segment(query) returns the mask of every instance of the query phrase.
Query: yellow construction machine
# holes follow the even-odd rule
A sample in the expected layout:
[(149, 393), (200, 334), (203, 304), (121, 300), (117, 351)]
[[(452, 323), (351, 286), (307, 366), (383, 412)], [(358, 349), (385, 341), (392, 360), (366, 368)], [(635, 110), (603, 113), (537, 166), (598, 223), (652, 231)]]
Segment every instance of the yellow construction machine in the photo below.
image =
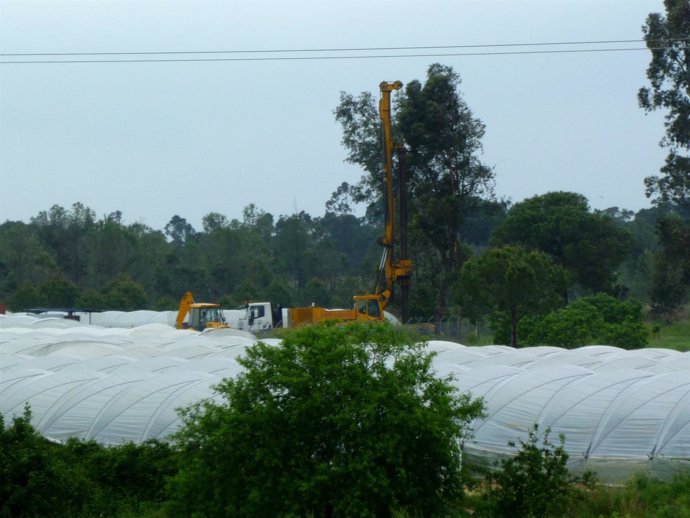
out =
[[(400, 89), (402, 85), (401, 81), (380, 83), (379, 115), (382, 123), (384, 148), (384, 188), (385, 210), (385, 234), (377, 242), (384, 248), (373, 293), (353, 296), (354, 304), (352, 309), (330, 309), (314, 306), (283, 309), (281, 317), (283, 327), (293, 327), (314, 323), (325, 320), (349, 320), (380, 321), (384, 319), (384, 312), (392, 297), (395, 284), (399, 284), (402, 289), (402, 319), (406, 322), (409, 318), (409, 282), (413, 268), (412, 260), (408, 256), (407, 229), (407, 187), (406, 170), (404, 162), (404, 148), (394, 145), (392, 137), (391, 116), (391, 92)], [(248, 316), (242, 325), (251, 330), (276, 326), (273, 308), (269, 303), (254, 303), (248, 305)], [(396, 197), (394, 193), (393, 166), (393, 150), (399, 151), (398, 172), (399, 225), (396, 230)], [(394, 257), (395, 243), (399, 243), (399, 257)]]
[[(375, 300), (379, 300), (379, 311), (381, 318), (393, 295), (393, 290), (396, 283), (402, 287), (402, 319), (406, 322), (409, 318), (409, 289), (410, 279), (413, 269), (413, 262), (408, 256), (407, 217), (407, 176), (404, 152), (404, 147), (393, 144), (391, 121), (391, 92), (400, 89), (402, 85), (401, 81), (389, 82), (380, 82), (379, 114), (382, 122), (384, 147), (384, 192), (385, 214), (385, 234), (377, 243), (383, 247), (383, 251), (374, 292), (370, 295), (358, 295), (354, 297), (356, 309), (365, 305), (370, 307)], [(396, 197), (394, 193), (393, 166), (393, 150), (398, 150), (398, 215), (396, 229)], [(394, 253), (396, 242), (398, 246), (399, 257), (396, 258)]]
[(187, 292), (181, 299), (176, 320), (176, 329), (191, 329), (201, 331), (208, 329), (228, 328), (229, 327), (224, 317), (222, 309), (220, 305), (216, 303), (203, 303), (195, 302), (192, 292)]

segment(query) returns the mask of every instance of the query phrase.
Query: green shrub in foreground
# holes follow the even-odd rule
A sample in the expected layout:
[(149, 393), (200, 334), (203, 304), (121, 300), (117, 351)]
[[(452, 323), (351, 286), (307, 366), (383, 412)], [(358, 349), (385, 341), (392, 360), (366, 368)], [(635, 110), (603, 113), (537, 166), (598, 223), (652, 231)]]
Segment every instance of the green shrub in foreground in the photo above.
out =
[(30, 423), (31, 417), (30, 409), (26, 408), (23, 415), (15, 417), (5, 425), (4, 417), (0, 416), (0, 517), (30, 516), (51, 517), (68, 516), (81, 509), (86, 497), (84, 479), (68, 465), (62, 462), (56, 452), (58, 445), (52, 444), (37, 433)]
[(175, 467), (173, 450), (164, 443), (150, 442), (140, 445), (129, 444), (113, 447), (71, 439), (64, 445), (52, 443), (40, 435), (31, 424), (31, 414), (28, 407), (22, 416), (15, 417), (7, 424), (0, 414), (0, 517), (39, 517), (44, 518), (61, 517), (143, 516), (147, 510), (160, 505), (164, 498), (165, 481)]
[(576, 484), (580, 483), (591, 488), (594, 484), (594, 476), (590, 471), (581, 478), (571, 476), (566, 466), (568, 455), (564, 448), (565, 437), (561, 435), (559, 446), (554, 445), (549, 439), (550, 428), (540, 436), (536, 423), (525, 442), (520, 441), (520, 447), (516, 455), (501, 462), (500, 469), (488, 474), (485, 501), (480, 507), (480, 516), (495, 518), (509, 517), (514, 518), (542, 518), (562, 516), (569, 516), (568, 508), (577, 492)]
[(175, 516), (296, 516), (385, 517), (397, 512), (411, 516), (445, 516), (462, 495), (460, 440), (467, 436), (469, 422), (482, 413), (482, 402), (460, 394), (446, 381), (437, 379), (431, 368), (431, 356), (408, 338), (403, 329), (385, 324), (350, 324), (326, 323), (285, 332), (282, 347), (259, 343), (249, 348), (240, 362), (247, 371), (215, 388), (224, 401), (196, 404), (183, 413), (185, 425), (177, 439), (181, 452), (179, 472), (170, 485), (171, 513)]

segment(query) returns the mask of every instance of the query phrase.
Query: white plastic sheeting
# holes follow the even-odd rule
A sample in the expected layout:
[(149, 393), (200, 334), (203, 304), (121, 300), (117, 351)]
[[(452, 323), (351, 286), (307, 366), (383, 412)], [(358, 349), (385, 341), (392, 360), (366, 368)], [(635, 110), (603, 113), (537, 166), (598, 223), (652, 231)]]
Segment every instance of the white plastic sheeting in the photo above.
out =
[(26, 404), (30, 406), (33, 423), (40, 432), (52, 440), (63, 441), (70, 437), (95, 440), (105, 444), (117, 444), (129, 441), (142, 442), (152, 438), (165, 438), (180, 427), (180, 421), (176, 410), (202, 399), (214, 397), (212, 387), (227, 377), (235, 376), (241, 369), (236, 359), (255, 340), (231, 330), (207, 332), (178, 331), (165, 324), (152, 324), (131, 328), (105, 328), (81, 324), (59, 318), (50, 319), (21, 316), (0, 317), (0, 413), (8, 419), (23, 412)]
[(623, 482), (632, 472), (645, 471), (664, 476), (690, 467), (690, 354), (666, 349), (648, 349), (628, 351), (606, 346), (592, 346), (571, 350), (543, 347), (515, 350), (501, 346), (477, 347), (450, 346), (442, 342), (431, 342), (430, 347), (438, 352), (436, 360), (440, 374), (455, 374), (455, 386), (485, 399), (487, 406), (487, 417), (474, 423), (475, 439), (466, 445), (466, 450), (472, 459), (488, 463), (516, 451), (507, 443), (525, 439), (532, 424), (538, 424), (541, 431), (551, 428), (551, 441), (557, 444), (559, 434), (565, 434), (571, 469), (575, 471), (593, 470), (606, 482)]
[[(603, 481), (623, 482), (633, 471), (644, 470), (663, 475), (690, 466), (690, 353), (661, 349), (625, 350), (601, 345), (568, 350), (551, 347), (537, 347), (516, 350), (505, 346), (468, 347), (445, 341), (430, 341), (429, 348), (436, 353), (435, 367), (439, 376), (451, 376), (458, 389), (486, 400), (486, 417), (473, 423), (475, 436), (465, 447), (471, 458), (489, 463), (515, 450), (507, 444), (525, 438), (533, 424), (552, 429), (551, 441), (558, 443), (558, 434), (565, 434), (572, 470), (594, 469)], [(173, 330), (166, 322), (130, 328), (102, 328), (60, 319), (41, 319), (15, 315), (0, 318), (0, 412), (7, 418), (21, 413), (29, 403), (36, 428), (47, 437), (60, 441), (72, 436), (111, 444), (167, 437), (181, 425), (176, 409), (214, 395), (212, 387), (226, 377), (236, 376), (241, 369), (236, 359), (255, 339), (229, 329), (202, 333)]]

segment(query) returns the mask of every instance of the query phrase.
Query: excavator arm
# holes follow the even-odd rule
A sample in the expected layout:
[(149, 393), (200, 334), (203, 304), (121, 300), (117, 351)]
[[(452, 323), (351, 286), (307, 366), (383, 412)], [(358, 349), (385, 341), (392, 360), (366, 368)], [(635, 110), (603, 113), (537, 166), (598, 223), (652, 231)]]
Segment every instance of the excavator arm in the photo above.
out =
[(395, 148), (392, 138), (391, 115), (391, 92), (400, 89), (402, 85), (401, 81), (389, 82), (380, 82), (381, 97), (379, 103), (379, 113), (382, 124), (384, 145), (384, 188), (385, 210), (385, 227), (384, 236), (379, 240), (379, 244), (384, 247), (380, 264), (375, 293), (380, 297), (383, 309), (387, 306), (392, 298), (394, 286), (397, 282), (407, 284), (412, 271), (412, 262), (408, 257), (395, 259), (394, 254), (396, 210), (393, 176), (393, 152)]
[(190, 308), (194, 301), (192, 292), (186, 292), (180, 301), (179, 306), (178, 313), (176, 319), (176, 329), (184, 329), (184, 320)]

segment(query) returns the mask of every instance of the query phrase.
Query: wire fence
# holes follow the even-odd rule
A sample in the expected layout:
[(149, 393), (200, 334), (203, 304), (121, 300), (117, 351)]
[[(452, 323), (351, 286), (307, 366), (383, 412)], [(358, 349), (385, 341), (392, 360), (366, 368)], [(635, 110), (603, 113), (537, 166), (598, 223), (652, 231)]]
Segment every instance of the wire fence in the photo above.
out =
[(447, 339), (471, 344), (480, 342), (483, 338), (490, 337), (491, 331), (486, 327), (463, 318), (453, 317), (443, 317), (438, 323), (435, 317), (416, 317), (408, 320), (405, 325), (410, 326), (423, 335), (431, 337), (435, 339)]

